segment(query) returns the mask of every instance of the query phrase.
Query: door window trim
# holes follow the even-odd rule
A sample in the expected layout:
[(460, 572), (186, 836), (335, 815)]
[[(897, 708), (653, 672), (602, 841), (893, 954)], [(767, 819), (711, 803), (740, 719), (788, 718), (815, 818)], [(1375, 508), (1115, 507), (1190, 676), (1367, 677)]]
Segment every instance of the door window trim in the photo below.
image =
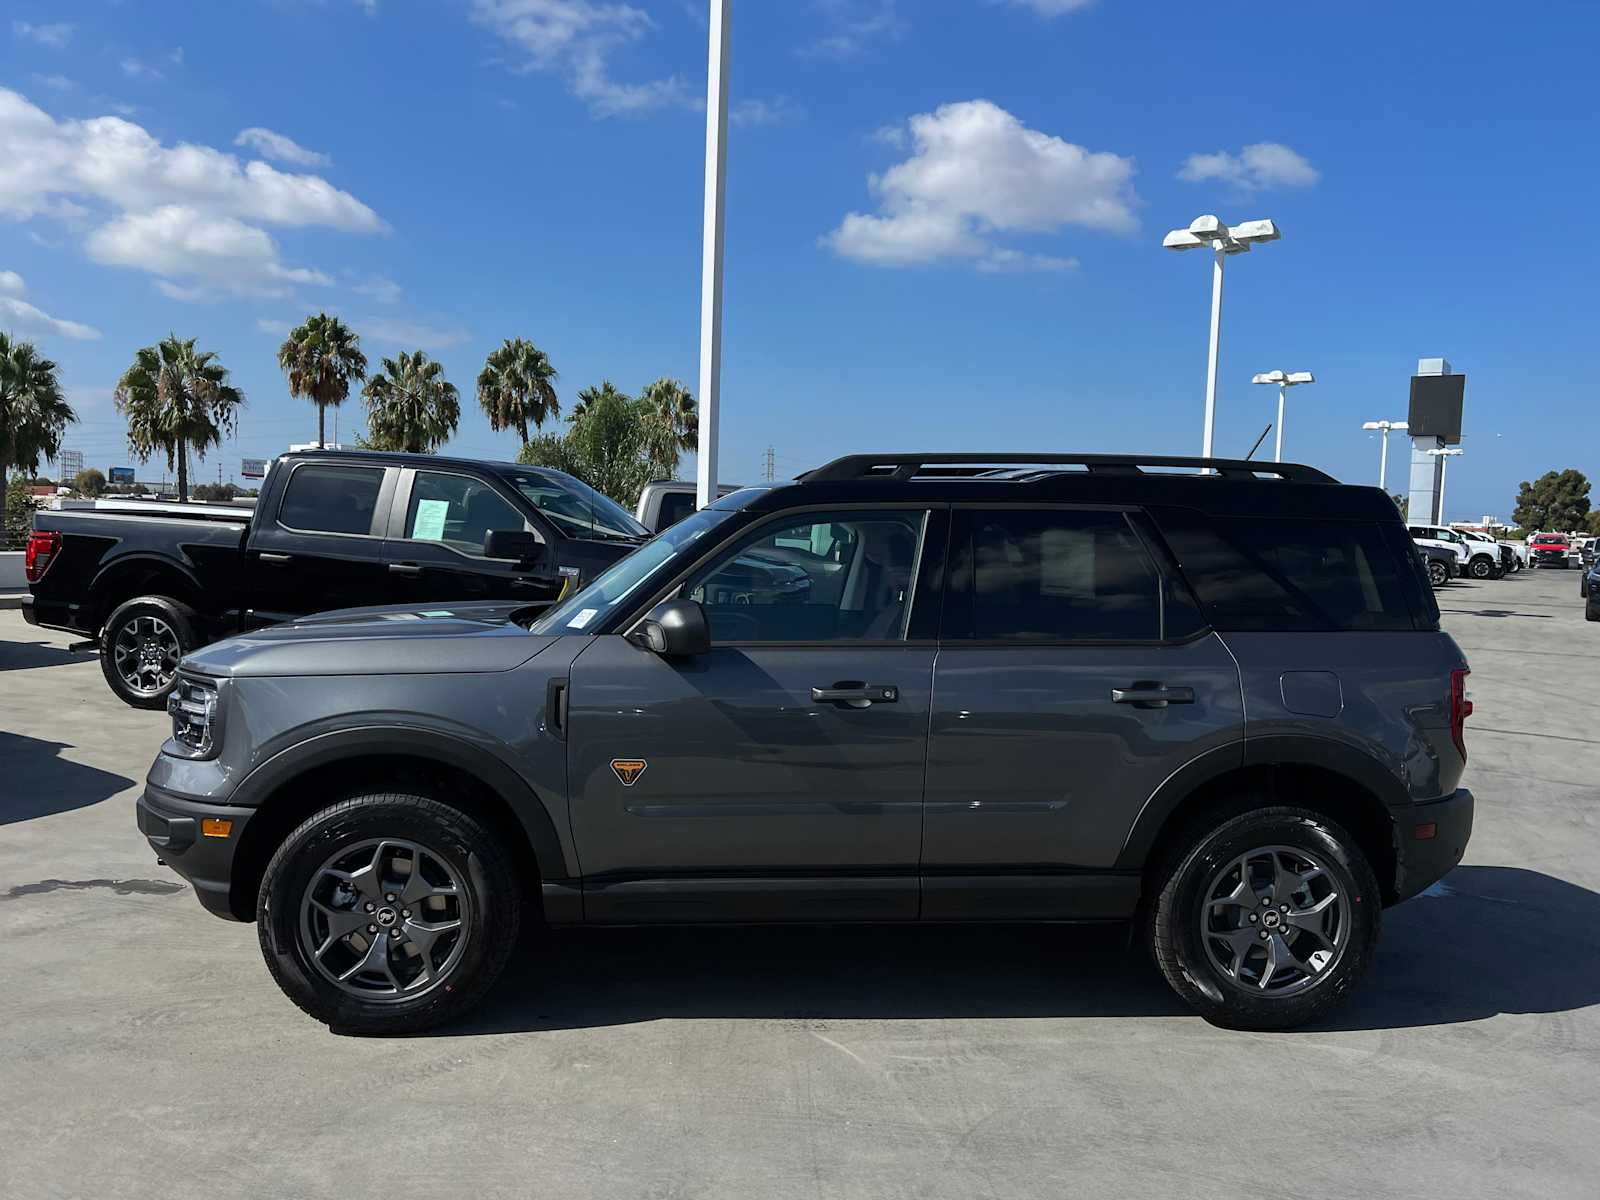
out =
[[(1003, 501), (959, 501), (952, 503), (946, 564), (954, 561), (956, 532), (962, 513), (973, 511), (1017, 511), (1120, 512), (1143, 550), (1157, 581), (1158, 636), (1154, 638), (1111, 639), (1095, 638), (1062, 639), (970, 638), (950, 636), (943, 616), (940, 621), (938, 644), (941, 649), (977, 648), (1018, 650), (1067, 647), (1096, 648), (1181, 646), (1204, 639), (1214, 632), (1203, 611), (1192, 599), (1192, 591), (1178, 569), (1169, 548), (1157, 538), (1152, 520), (1141, 505), (1110, 502)], [(1200, 626), (1194, 632), (1174, 639), (1166, 636), (1169, 587), (1179, 588), (1190, 594), (1194, 610), (1200, 617)], [(962, 599), (950, 573), (947, 569), (942, 610), (946, 617), (953, 613), (951, 598)]]
[[(273, 523), (278, 529), (304, 536), (356, 539), (384, 540), (390, 506), (396, 483), (397, 468), (381, 464), (369, 464), (304, 460), (293, 464), (279, 496), (273, 516)], [(330, 468), (340, 470), (381, 471), (382, 475), (368, 532), (364, 534), (327, 530), (305, 529), (290, 525), (282, 519), (282, 512), (295, 476), (301, 469), (307, 467)]]
[(542, 545), (551, 546), (551, 537), (525, 511), (533, 506), (515, 501), (492, 478), (463, 471), (430, 467), (408, 467), (398, 468), (401, 477), (395, 488), (386, 528), (385, 541), (399, 546), (425, 546), (444, 550), (469, 563), (511, 563), (515, 560), (489, 558), (483, 555), (469, 555), (442, 541), (410, 538), (404, 534), (416, 475), (420, 472), (454, 476), (487, 486), (522, 518), (525, 531), (534, 533)]
[(597, 631), (631, 634), (657, 604), (680, 594), (685, 584), (704, 564), (721, 556), (731, 545), (778, 522), (791, 522), (813, 515), (858, 512), (910, 512), (923, 514), (923, 530), (914, 564), (905, 637), (893, 639), (839, 639), (806, 641), (735, 640), (713, 641), (713, 647), (780, 649), (834, 649), (935, 648), (939, 643), (935, 636), (912, 638), (909, 633), (918, 625), (919, 604), (935, 603), (942, 610), (944, 588), (925, 589), (926, 576), (934, 570), (942, 572), (948, 545), (950, 504), (946, 502), (898, 502), (817, 503), (766, 514), (744, 524), (699, 555), (628, 614), (615, 620), (612, 629)]

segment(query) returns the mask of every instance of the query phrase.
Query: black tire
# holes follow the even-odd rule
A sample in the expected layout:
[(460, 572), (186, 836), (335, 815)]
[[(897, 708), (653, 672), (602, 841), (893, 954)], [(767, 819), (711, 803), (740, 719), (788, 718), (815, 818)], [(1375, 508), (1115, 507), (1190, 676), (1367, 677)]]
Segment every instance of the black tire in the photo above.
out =
[[(202, 644), (196, 632), (198, 621), (195, 612), (185, 605), (168, 597), (149, 595), (130, 599), (114, 609), (102, 626), (99, 638), (101, 671), (112, 691), (127, 705), (145, 709), (163, 709), (176, 679), (176, 658), (171, 661), (172, 672), (157, 686), (137, 688), (125, 677), (119, 662), (127, 662), (126, 636), (133, 635), (137, 641), (138, 623), (169, 631), (175, 639), (178, 659)], [(145, 676), (151, 683), (155, 683), (156, 676)]]
[(1473, 558), (1469, 564), (1468, 571), (1472, 578), (1482, 581), (1490, 579), (1495, 577), (1495, 565), (1489, 557), (1480, 555)]
[[(1381, 895), (1372, 869), (1353, 838), (1324, 815), (1292, 806), (1250, 807), (1258, 801), (1243, 797), (1237, 804), (1179, 838), (1157, 869), (1152, 884), (1155, 899), (1147, 911), (1149, 940), (1159, 969), (1177, 994), (1209, 1022), (1227, 1028), (1257, 1030), (1287, 1029), (1321, 1020), (1350, 993), (1364, 974), (1374, 955), (1381, 918)], [(1330, 887), (1339, 890), (1343, 937), (1321, 976), (1291, 971), (1288, 976), (1304, 975), (1298, 989), (1278, 996), (1231, 977), (1209, 951), (1201, 927), (1208, 911), (1220, 911), (1206, 895), (1218, 873), (1236, 859), (1260, 847), (1305, 851), (1321, 866)], [(1249, 908), (1279, 921), (1278, 913)], [(1296, 933), (1303, 954), (1307, 935)]]
[(1448, 566), (1440, 560), (1430, 559), (1427, 565), (1427, 570), (1431, 585), (1435, 588), (1443, 587), (1449, 581), (1450, 573)]
[(1600, 622), (1600, 606), (1592, 602), (1587, 602), (1585, 606), (1585, 617), (1586, 621), (1595, 622)]
[[(265, 869), (257, 904), (259, 942), (269, 970), (286, 995), (305, 1012), (340, 1033), (405, 1035), (458, 1019), (478, 1003), (500, 975), (517, 944), (521, 914), (521, 890), (501, 841), (473, 816), (422, 794), (385, 793), (353, 796), (311, 816), (286, 838)], [(451, 901), (461, 928), (459, 946), (450, 945), (435, 978), (411, 997), (369, 998), (351, 994), (314, 963), (301, 913), (310, 888), (325, 877), (325, 868), (345, 853), (360, 857), (367, 843), (388, 839), (418, 846), (459, 885), (459, 898)], [(397, 940), (394, 951), (383, 951), (394, 982), (393, 963), (416, 964), (411, 948)], [(390, 922), (403, 931), (412, 928), (410, 909), (397, 921), (404, 894), (390, 911)], [(367, 932), (356, 928), (342, 940), (358, 957)], [(365, 906), (354, 890), (355, 905)]]

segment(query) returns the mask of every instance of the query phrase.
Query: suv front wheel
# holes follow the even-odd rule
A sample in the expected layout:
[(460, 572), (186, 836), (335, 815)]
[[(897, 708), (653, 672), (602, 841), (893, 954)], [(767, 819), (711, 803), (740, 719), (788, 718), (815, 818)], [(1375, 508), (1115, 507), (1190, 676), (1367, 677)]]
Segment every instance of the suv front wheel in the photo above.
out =
[(424, 795), (387, 793), (356, 796), (318, 812), (294, 830), (278, 849), (265, 871), (258, 900), (259, 940), (269, 969), (285, 993), (307, 1013), (340, 1032), (379, 1034), (413, 1033), (456, 1018), (476, 1004), (501, 973), (517, 942), (521, 897), (511, 865), (491, 833), (471, 815)]
[(1246, 811), (1194, 836), (1158, 872), (1150, 933), (1156, 961), (1173, 990), (1209, 1021), (1228, 1028), (1264, 1030), (1288, 1028), (1320, 1020), (1354, 988), (1374, 955), (1382, 901), (1372, 869), (1351, 836), (1318, 812), (1278, 805)]

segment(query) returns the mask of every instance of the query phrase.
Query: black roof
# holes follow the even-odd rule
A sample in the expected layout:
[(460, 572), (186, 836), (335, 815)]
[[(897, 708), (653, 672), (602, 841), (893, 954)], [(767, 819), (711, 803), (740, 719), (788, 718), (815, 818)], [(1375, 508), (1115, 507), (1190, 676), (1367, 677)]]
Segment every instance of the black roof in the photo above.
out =
[(554, 469), (511, 462), (394, 451), (313, 449), (286, 452), (279, 458), (310, 459), (334, 459), (340, 461), (366, 462), (375, 465), (422, 466), (438, 466), (485, 470), (502, 474), (507, 472), (528, 471), (546, 472)]
[(1244, 515), (1395, 521), (1399, 518), (1393, 501), (1381, 488), (1343, 484), (1318, 469), (1300, 464), (1160, 456), (954, 452), (863, 454), (837, 459), (792, 481), (761, 488), (740, 506), (756, 511), (768, 511), (800, 504), (868, 502), (902, 498), (908, 502), (1016, 502), (1101, 503), (1173, 506)]

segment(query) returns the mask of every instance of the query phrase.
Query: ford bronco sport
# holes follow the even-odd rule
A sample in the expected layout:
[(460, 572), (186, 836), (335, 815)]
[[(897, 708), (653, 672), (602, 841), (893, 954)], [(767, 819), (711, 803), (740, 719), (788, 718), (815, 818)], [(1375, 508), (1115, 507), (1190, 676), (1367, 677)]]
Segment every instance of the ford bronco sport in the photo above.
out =
[(1470, 833), (1474, 799), (1463, 788), (1466, 663), (1439, 616), (1406, 529), (1388, 495), (1291, 464), (1110, 456), (889, 454), (845, 457), (792, 482), (740, 491), (677, 523), (542, 616), (491, 602), (349, 610), (242, 634), (187, 656), (170, 705), (173, 725), (138, 804), (139, 828), (214, 913), (256, 923), (269, 970), (300, 1008), (339, 1030), (402, 1033), (457, 1018), (481, 999), (513, 953), (520, 923), (1134, 921), (1176, 993), (1214, 1023), (1266, 1030), (1317, 1020), (1348, 993), (1373, 959), (1382, 908), (1418, 893), (1459, 862)]

